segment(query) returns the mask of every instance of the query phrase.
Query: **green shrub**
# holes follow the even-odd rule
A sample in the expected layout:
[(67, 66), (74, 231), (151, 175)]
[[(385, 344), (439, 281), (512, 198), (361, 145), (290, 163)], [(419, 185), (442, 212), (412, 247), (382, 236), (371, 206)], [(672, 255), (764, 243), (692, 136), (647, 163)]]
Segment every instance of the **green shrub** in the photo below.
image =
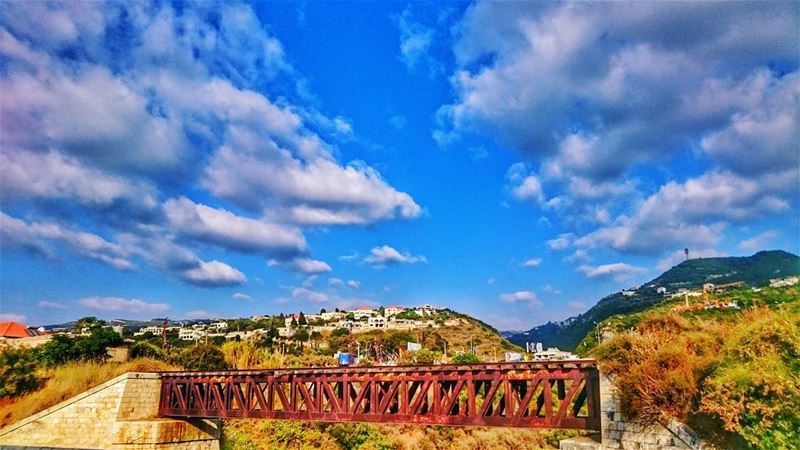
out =
[(36, 376), (37, 364), (32, 351), (26, 348), (20, 349), (6, 347), (0, 349), (0, 398), (15, 397), (27, 392), (35, 390), (40, 386), (41, 380)]
[(154, 345), (148, 342), (137, 342), (130, 347), (129, 356), (131, 358), (150, 358), (160, 360), (164, 360), (165, 356), (162, 350)]
[(759, 313), (750, 314), (752, 322), (745, 326), (726, 343), (723, 359), (705, 382), (701, 410), (720, 418), (725, 429), (738, 434), (753, 447), (765, 449), (792, 449), (800, 439), (800, 330), (799, 317), (777, 313), (770, 313), (764, 309), (758, 309)]
[(366, 424), (343, 423), (331, 426), (328, 431), (340, 446), (345, 450), (394, 450), (395, 446), (386, 436), (382, 434), (373, 426)]
[(191, 348), (180, 353), (176, 359), (176, 363), (182, 366), (188, 371), (216, 371), (229, 369), (229, 366), (222, 351), (218, 348), (209, 344), (199, 344)]
[(450, 364), (473, 364), (482, 362), (480, 358), (476, 355), (471, 353), (461, 353), (463, 354), (458, 354), (450, 358)]
[(41, 364), (46, 367), (51, 368), (63, 365), (73, 361), (78, 361), (80, 358), (80, 351), (76, 344), (76, 340), (60, 334), (52, 335), (52, 339), (35, 350), (36, 357)]

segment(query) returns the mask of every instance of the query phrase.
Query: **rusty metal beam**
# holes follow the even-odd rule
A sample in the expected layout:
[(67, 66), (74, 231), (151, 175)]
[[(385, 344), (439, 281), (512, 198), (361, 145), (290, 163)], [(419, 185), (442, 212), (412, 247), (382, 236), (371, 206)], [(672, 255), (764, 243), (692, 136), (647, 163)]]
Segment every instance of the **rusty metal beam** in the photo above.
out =
[(291, 419), (336, 422), (412, 423), (460, 426), (483, 426), (545, 428), (600, 429), (598, 369), (595, 360), (567, 360), (561, 361), (419, 366), (315, 368), (217, 372), (163, 372), (159, 416), (164, 417), (193, 418), (246, 418)]

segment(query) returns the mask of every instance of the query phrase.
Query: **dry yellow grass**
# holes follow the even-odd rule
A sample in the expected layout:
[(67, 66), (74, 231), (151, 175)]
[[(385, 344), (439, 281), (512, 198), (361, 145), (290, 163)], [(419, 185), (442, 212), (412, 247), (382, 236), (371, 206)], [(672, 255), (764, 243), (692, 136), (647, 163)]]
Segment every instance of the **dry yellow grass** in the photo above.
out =
[(452, 355), (462, 352), (468, 352), (470, 349), (470, 339), (475, 349), (475, 353), (484, 361), (493, 361), (497, 359), (503, 360), (505, 350), (512, 351), (520, 351), (524, 350), (504, 339), (496, 333), (471, 320), (465, 319), (457, 319), (461, 323), (451, 326), (445, 326), (435, 330), (449, 343), (448, 354)]
[(0, 427), (4, 427), (10, 424), (48, 408), (120, 375), (127, 372), (173, 370), (178, 368), (160, 361), (149, 359), (138, 359), (123, 363), (76, 363), (48, 370), (43, 370), (41, 374), (47, 380), (43, 387), (39, 390), (17, 398), (0, 402)]

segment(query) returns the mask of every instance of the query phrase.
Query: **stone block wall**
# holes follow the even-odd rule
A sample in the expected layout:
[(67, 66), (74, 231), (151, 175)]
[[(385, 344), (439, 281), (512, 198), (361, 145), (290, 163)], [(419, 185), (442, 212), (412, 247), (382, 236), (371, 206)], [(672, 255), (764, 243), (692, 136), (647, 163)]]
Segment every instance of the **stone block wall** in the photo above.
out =
[(601, 411), (601, 430), (602, 448), (607, 449), (642, 450), (696, 450), (700, 448), (700, 442), (695, 433), (685, 425), (674, 421), (667, 424), (656, 423), (648, 424), (635, 423), (626, 418), (621, 411), (618, 389), (609, 378), (601, 374), (600, 379)]
[(32, 416), (0, 430), (0, 447), (4, 448), (13, 446), (41, 448), (51, 447), (64, 448), (134, 450), (164, 449), (187, 450), (219, 450), (219, 425), (209, 421), (198, 421), (192, 422), (169, 419), (157, 419), (160, 385), (158, 374), (146, 373), (127, 373)]

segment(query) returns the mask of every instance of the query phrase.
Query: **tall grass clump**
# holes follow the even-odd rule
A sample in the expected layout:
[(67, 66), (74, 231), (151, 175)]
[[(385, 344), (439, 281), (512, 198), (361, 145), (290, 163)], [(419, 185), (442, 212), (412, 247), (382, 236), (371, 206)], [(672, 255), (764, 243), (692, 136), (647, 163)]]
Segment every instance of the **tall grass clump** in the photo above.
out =
[(708, 438), (720, 442), (738, 442), (735, 446), (762, 449), (794, 449), (800, 441), (800, 301), (772, 308), (754, 307), (731, 316), (728, 312), (716, 319), (712, 313), (688, 318), (673, 313), (657, 312), (643, 319), (633, 331), (620, 334), (598, 346), (594, 351), (605, 373), (610, 374), (619, 389), (623, 412), (632, 419), (647, 422), (675, 419), (697, 423), (702, 426), (712, 424)]
[(16, 398), (0, 401), (0, 428), (48, 408), (105, 382), (126, 372), (147, 372), (178, 369), (161, 361), (149, 359), (136, 359), (125, 363), (103, 363), (95, 362), (73, 363), (51, 369), (41, 369), (38, 374), (45, 380), (41, 389)]
[(705, 382), (701, 411), (718, 417), (727, 431), (738, 433), (747, 443), (757, 448), (794, 449), (800, 442), (800, 314), (765, 313), (764, 307), (745, 315), (744, 325), (731, 334), (725, 345), (722, 360)]

